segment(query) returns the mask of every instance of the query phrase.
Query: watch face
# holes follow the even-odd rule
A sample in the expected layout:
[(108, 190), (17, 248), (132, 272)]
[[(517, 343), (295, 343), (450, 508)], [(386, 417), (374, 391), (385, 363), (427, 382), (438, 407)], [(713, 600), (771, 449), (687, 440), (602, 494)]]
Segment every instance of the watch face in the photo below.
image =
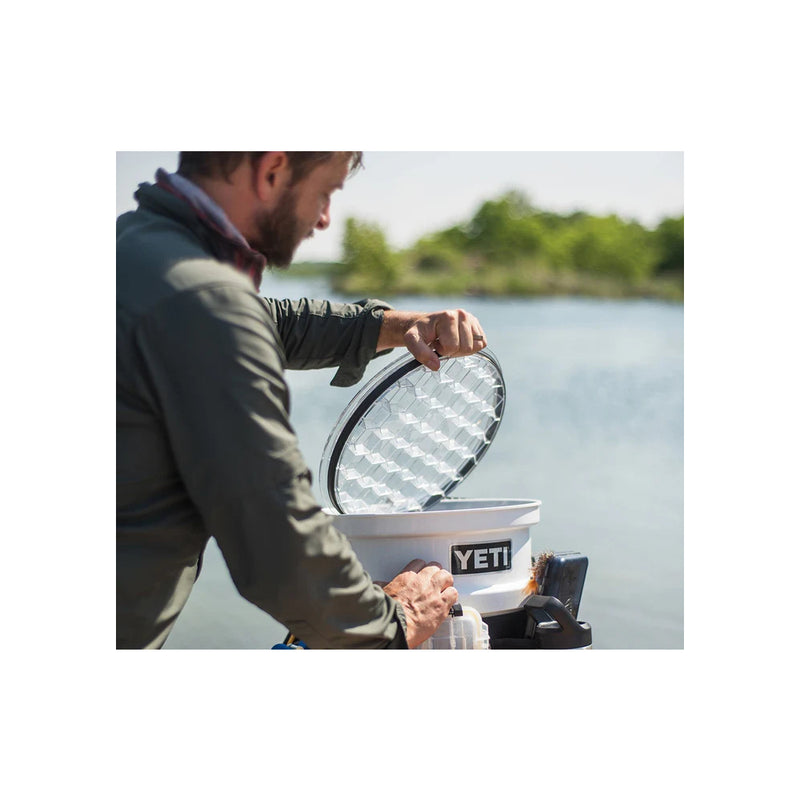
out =
[(499, 363), (487, 349), (475, 355), (457, 358), (442, 358), (439, 371), (431, 371), (407, 354), (383, 369), (356, 395), (341, 415), (325, 446), (320, 467), (320, 482), (333, 508), (342, 513), (374, 514), (424, 510), (446, 496), (472, 471), (495, 437), (502, 417), (505, 399), (505, 387)]

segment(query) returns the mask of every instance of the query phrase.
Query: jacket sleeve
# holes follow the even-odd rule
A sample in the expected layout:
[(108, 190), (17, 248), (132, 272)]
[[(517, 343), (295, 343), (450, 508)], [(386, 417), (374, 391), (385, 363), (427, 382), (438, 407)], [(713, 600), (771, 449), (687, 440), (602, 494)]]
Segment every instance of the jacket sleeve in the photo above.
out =
[(287, 415), (288, 392), (283, 376), (284, 363), (274, 324), (257, 296), (239, 287), (225, 285), (184, 292), (163, 304), (141, 321), (137, 332), (137, 343), (181, 477), (209, 532), (217, 540), (237, 589), (247, 599), (277, 619), (312, 647), (406, 647), (404, 616), (398, 603), (373, 584), (345, 537), (335, 529), (315, 501), (310, 488), (311, 475), (301, 455)]
[(376, 354), (376, 348), (385, 310), (393, 307), (380, 300), (368, 299), (342, 304), (328, 301), (303, 299), (296, 301), (261, 298), (275, 324), (286, 355), (288, 369), (315, 369), (335, 366), (339, 367), (331, 382), (333, 386), (351, 387), (362, 378), (367, 365), (373, 357), (391, 352), (387, 349)]

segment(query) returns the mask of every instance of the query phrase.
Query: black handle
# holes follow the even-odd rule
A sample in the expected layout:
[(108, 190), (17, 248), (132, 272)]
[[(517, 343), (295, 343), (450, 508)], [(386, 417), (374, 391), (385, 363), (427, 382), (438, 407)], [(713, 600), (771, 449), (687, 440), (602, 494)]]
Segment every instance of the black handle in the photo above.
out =
[(554, 597), (545, 595), (532, 595), (525, 601), (524, 608), (528, 616), (525, 637), (532, 639), (532, 648), (545, 649), (572, 649), (592, 646), (591, 626), (587, 623), (577, 621), (561, 601)]

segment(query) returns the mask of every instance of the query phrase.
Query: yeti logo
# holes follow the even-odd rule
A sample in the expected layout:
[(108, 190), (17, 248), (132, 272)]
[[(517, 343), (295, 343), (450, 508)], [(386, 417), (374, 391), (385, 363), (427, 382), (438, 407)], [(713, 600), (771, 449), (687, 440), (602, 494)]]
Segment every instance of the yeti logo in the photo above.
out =
[(511, 540), (504, 541), (451, 546), (450, 571), (453, 575), (474, 574), (497, 572), (511, 569)]

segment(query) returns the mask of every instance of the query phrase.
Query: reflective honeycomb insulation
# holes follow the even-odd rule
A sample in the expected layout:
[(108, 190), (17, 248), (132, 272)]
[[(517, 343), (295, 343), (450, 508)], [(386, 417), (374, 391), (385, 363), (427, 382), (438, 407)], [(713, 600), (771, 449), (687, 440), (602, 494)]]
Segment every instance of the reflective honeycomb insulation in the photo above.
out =
[[(483, 353), (461, 358), (442, 359), (440, 369), (434, 372), (420, 365), (411, 368), (376, 394), (365, 410), (363, 399), (398, 372), (393, 364), (381, 373), (351, 402), (328, 441), (323, 458), (323, 483), (327, 484), (331, 500), (342, 513), (381, 513), (418, 511), (430, 506), (448, 494), (477, 464), (496, 432), (502, 417), (505, 389), (499, 366), (491, 355)], [(360, 418), (354, 421), (351, 413), (361, 410)], [(330, 462), (338, 456), (336, 464)]]

